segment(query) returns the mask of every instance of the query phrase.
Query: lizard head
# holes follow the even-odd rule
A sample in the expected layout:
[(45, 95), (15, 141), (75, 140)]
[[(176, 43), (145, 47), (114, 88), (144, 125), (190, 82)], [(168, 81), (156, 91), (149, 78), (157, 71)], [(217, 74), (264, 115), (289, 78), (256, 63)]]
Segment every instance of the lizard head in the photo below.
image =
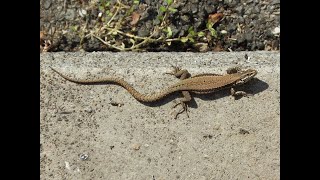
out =
[(239, 72), (240, 76), (239, 80), (235, 83), (238, 85), (243, 84), (247, 82), (252, 79), (253, 79), (253, 78), (257, 73), (257, 71), (253, 69), (249, 69), (247, 70), (246, 70)]

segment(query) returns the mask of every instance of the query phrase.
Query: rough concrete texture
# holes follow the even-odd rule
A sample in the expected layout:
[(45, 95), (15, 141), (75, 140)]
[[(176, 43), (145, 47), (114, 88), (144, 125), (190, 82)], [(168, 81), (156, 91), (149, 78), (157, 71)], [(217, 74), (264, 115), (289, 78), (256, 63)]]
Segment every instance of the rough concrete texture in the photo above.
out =
[[(280, 52), (274, 52), (184, 53), (81, 53), (49, 53), (40, 55), (41, 69), (40, 83), (41, 95), (40, 143), (41, 179), (157, 179), (269, 179), (280, 179), (280, 61)], [(151, 104), (143, 104), (134, 99), (126, 90), (119, 86), (113, 85), (81, 85), (66, 81), (48, 67), (51, 66), (64, 73), (80, 79), (88, 79), (109, 76), (123, 77), (139, 91), (147, 93), (152, 93), (178, 81), (175, 77), (162, 73), (171, 71), (170, 64), (180, 66), (187, 69), (193, 74), (206, 72), (215, 73), (224, 73), (227, 68), (235, 66), (246, 68), (254, 68), (258, 70), (257, 79), (240, 88), (254, 95), (235, 100), (228, 90), (208, 95), (195, 95), (189, 109), (189, 118), (184, 114), (179, 115), (177, 119), (173, 120), (173, 112), (179, 110), (179, 106), (175, 109), (170, 109), (181, 96), (178, 92), (157, 103)], [(245, 53), (249, 58), (245, 59)]]

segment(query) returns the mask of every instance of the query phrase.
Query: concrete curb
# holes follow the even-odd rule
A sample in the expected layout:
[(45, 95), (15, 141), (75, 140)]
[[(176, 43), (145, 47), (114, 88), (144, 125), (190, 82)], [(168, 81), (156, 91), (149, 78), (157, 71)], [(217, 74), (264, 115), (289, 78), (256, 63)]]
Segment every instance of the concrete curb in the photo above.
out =
[[(40, 103), (41, 109), (41, 179), (201, 179), (280, 179), (280, 52), (260, 52), (180, 53), (134, 53), (130, 52), (122, 53), (101, 52), (87, 53), (44, 53), (40, 55), (41, 73), (41, 99)], [(148, 106), (137, 101), (123, 88), (113, 85), (79, 85), (66, 81), (51, 70), (49, 66), (53, 67), (67, 75), (81, 79), (109, 76), (123, 77), (139, 91), (149, 93), (159, 90), (179, 80), (171, 76), (162, 74), (171, 70), (170, 64), (176, 65), (188, 69), (190, 73), (195, 74), (207, 72), (216, 73), (224, 73), (227, 68), (234, 66), (240, 66), (244, 68), (253, 68), (258, 70), (257, 79), (243, 88), (255, 95), (235, 100), (227, 92), (221, 92), (210, 95), (196, 96), (190, 106), (189, 119), (183, 113), (174, 121), (171, 107), (181, 95), (175, 94), (160, 102)], [(246, 53), (250, 59), (244, 58)]]

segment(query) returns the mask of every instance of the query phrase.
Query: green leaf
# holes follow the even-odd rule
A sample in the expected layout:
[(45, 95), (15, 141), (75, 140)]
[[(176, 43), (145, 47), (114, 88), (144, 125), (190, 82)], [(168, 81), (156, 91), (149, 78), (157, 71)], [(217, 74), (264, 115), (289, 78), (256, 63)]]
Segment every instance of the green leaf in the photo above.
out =
[(211, 22), (207, 22), (206, 27), (209, 28), (207, 29), (212, 28), (213, 24)]
[(108, 1), (105, 5), (105, 7), (108, 7), (110, 5), (110, 1)]
[(163, 20), (164, 17), (160, 15), (158, 15), (157, 18), (159, 20)]
[(99, 10), (102, 11), (104, 11), (104, 7), (103, 6), (99, 6)]
[(184, 43), (188, 41), (188, 37), (182, 37), (181, 36), (180, 41)]
[(193, 43), (194, 42), (196, 41), (191, 37), (188, 37), (189, 41)]
[(216, 30), (212, 27), (214, 25), (210, 22), (207, 22), (206, 26), (209, 31), (210, 31), (211, 35), (212, 36), (217, 38), (217, 34)]
[(107, 16), (110, 16), (110, 18), (113, 14), (109, 11), (111, 10), (107, 10), (106, 12)]
[(166, 0), (167, 4), (170, 5), (172, 4), (173, 0)]
[(203, 37), (205, 35), (204, 32), (198, 32), (198, 37)]
[(174, 13), (178, 11), (177, 9), (169, 7), (168, 9), (169, 11)]
[(159, 10), (162, 12), (166, 12), (166, 8), (163, 6), (161, 6)]
[(76, 24), (75, 26), (71, 26), (71, 30), (75, 32), (77, 31), (78, 27)]
[(135, 4), (139, 4), (139, 0), (134, 0), (133, 3)]
[(195, 34), (195, 32), (193, 26), (190, 26), (188, 30), (188, 34), (189, 32), (188, 36), (194, 36)]
[(167, 27), (167, 38), (170, 38), (172, 35), (172, 31), (170, 27)]
[(189, 36), (194, 36), (196, 34), (195, 31), (193, 31), (193, 30), (189, 32)]
[(217, 37), (217, 33), (215, 29), (211, 28), (208, 30), (211, 32), (211, 36), (215, 37), (216, 39)]

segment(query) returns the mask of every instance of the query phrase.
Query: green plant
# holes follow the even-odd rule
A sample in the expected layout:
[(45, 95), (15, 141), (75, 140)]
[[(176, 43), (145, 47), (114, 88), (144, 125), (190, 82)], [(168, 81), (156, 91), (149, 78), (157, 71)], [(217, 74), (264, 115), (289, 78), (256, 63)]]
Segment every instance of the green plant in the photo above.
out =
[[(101, 21), (104, 25), (102, 27), (98, 25), (95, 29), (90, 31), (85, 37), (92, 37), (97, 39), (108, 47), (121, 51), (133, 51), (140, 50), (140, 48), (150, 43), (159, 42), (165, 43), (170, 46), (173, 41), (185, 43), (194, 43), (200, 41), (209, 35), (216, 38), (217, 34), (213, 27), (214, 23), (209, 20), (206, 24), (206, 28), (197, 32), (191, 25), (188, 30), (188, 35), (181, 37), (174, 37), (173, 29), (170, 26), (169, 16), (174, 13), (178, 11), (175, 7), (175, 0), (165, 0), (165, 4), (159, 7), (158, 12), (157, 18), (159, 22), (153, 29), (149, 36), (145, 37), (142, 37), (135, 35), (134, 27), (130, 27), (128, 20), (132, 18), (133, 14), (136, 13), (137, 9), (139, 5), (139, 0), (135, 0), (131, 1), (131, 5), (122, 4), (121, 0), (117, 0), (113, 5), (110, 0), (101, 0), (99, 3), (99, 9), (102, 14)], [(158, 38), (153, 37), (158, 33)], [(75, 30), (74, 26), (72, 29)]]

